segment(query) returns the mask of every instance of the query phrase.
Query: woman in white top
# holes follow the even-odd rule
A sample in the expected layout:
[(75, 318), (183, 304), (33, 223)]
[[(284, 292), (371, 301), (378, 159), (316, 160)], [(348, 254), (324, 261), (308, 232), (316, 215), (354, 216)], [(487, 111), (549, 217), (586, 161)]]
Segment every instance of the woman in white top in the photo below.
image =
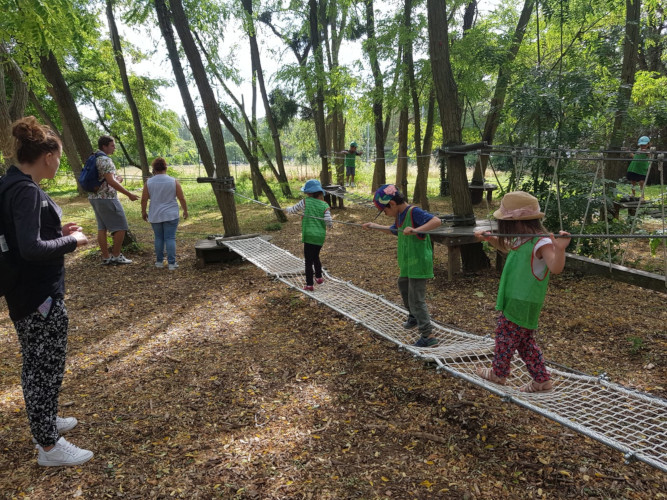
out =
[[(177, 199), (183, 211), (183, 218), (187, 220), (188, 214), (186, 202), (182, 188), (178, 181), (166, 173), (167, 165), (164, 158), (158, 157), (152, 163), (153, 172), (154, 176), (148, 179), (144, 186), (141, 201), (143, 219), (151, 223), (154, 232), (155, 240), (156, 267), (160, 268), (164, 267), (164, 253), (166, 248), (168, 266), (169, 270), (175, 270), (178, 266), (176, 259), (176, 232), (179, 220), (179, 211)], [(147, 207), (149, 198), (151, 200), (148, 212)]]

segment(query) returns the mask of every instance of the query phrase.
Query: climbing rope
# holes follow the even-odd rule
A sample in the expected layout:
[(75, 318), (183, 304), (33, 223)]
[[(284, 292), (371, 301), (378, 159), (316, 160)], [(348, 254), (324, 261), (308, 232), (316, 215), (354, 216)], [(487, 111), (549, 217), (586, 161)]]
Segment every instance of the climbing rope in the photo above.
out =
[(667, 401), (649, 394), (639, 392), (611, 382), (603, 375), (595, 376), (578, 373), (547, 361), (555, 389), (547, 393), (523, 393), (518, 389), (532, 380), (523, 362), (516, 356), (512, 362), (512, 375), (505, 386), (494, 384), (478, 376), (477, 369), (489, 367), (493, 358), (494, 342), (489, 336), (483, 337), (432, 321), (433, 333), (439, 342), (436, 347), (420, 348), (413, 346), (418, 334), (402, 328), (409, 311), (385, 299), (323, 272), (324, 281), (311, 292), (302, 290), (305, 284), (305, 268), (303, 260), (260, 238), (250, 238), (222, 242), (231, 250), (282, 282), (329, 307), (424, 360), (435, 362), (440, 370), (490, 391), (508, 401), (526, 408), (622, 452), (627, 460), (637, 459), (667, 473)]

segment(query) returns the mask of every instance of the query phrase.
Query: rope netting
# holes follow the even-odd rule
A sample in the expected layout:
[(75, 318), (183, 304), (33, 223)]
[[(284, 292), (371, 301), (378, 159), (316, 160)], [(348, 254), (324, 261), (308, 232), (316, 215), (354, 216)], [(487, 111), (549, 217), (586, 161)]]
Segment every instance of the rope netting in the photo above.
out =
[(519, 356), (514, 356), (511, 376), (503, 386), (486, 381), (476, 374), (477, 368), (490, 367), (493, 356), (494, 341), (489, 337), (484, 337), (433, 322), (433, 332), (440, 342), (435, 347), (419, 348), (412, 345), (419, 335), (415, 330), (407, 330), (402, 327), (408, 315), (407, 310), (378, 296), (332, 276), (323, 270), (324, 281), (311, 292), (305, 291), (305, 265), (303, 260), (260, 238), (250, 238), (223, 242), (228, 248), (279, 280), (351, 319), (418, 357), (436, 363), (439, 369), (472, 383), (502, 397), (506, 401), (522, 406), (624, 453), (626, 460), (636, 459), (667, 472), (667, 401), (654, 396), (629, 389), (609, 381), (603, 375), (598, 377), (577, 373), (564, 367), (547, 362), (554, 384), (554, 390), (547, 393), (523, 393), (518, 389), (532, 380)]

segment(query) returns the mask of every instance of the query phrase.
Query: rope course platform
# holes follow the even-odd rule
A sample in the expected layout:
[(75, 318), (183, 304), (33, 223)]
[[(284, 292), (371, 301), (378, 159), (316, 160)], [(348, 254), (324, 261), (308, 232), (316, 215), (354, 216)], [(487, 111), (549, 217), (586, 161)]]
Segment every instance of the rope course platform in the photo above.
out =
[(489, 337), (484, 337), (433, 322), (433, 332), (440, 342), (436, 347), (418, 348), (412, 345), (416, 339), (415, 331), (405, 330), (402, 325), (408, 315), (405, 309), (376, 295), (334, 277), (323, 271), (324, 282), (310, 292), (302, 290), (305, 283), (304, 261), (259, 237), (223, 242), (231, 250), (282, 282), (329, 307), (424, 360), (435, 362), (439, 370), (460, 378), (500, 396), (505, 402), (513, 402), (622, 452), (627, 462), (636, 459), (667, 473), (667, 401), (652, 395), (635, 391), (609, 381), (606, 377), (581, 374), (547, 362), (554, 382), (554, 390), (547, 393), (521, 393), (518, 388), (532, 381), (523, 363), (516, 355), (512, 363), (512, 375), (503, 386), (486, 381), (476, 374), (477, 368), (490, 366), (493, 357), (494, 341)]

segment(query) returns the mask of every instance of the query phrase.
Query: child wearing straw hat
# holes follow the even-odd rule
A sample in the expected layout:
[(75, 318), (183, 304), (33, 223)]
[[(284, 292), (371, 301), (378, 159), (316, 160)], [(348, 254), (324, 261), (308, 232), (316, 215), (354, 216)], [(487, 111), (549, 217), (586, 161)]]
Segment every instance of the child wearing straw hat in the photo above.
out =
[[(553, 385), (543, 359), (542, 353), (534, 338), (534, 332), (537, 328), (539, 315), (545, 298), (550, 274), (558, 274), (563, 270), (565, 262), (565, 250), (571, 239), (567, 237), (531, 237), (531, 234), (542, 234), (546, 232), (540, 220), (544, 217), (537, 199), (526, 192), (516, 191), (505, 195), (498, 210), (493, 215), (498, 221), (498, 237), (480, 230), (474, 234), (479, 241), (486, 241), (499, 250), (508, 253), (499, 286), (496, 308), (500, 312), (495, 333), (495, 346), (492, 368), (479, 368), (476, 374), (489, 381), (503, 385), (510, 374), (510, 364), (515, 351), (519, 354), (533, 380), (519, 390), (527, 393), (551, 391)], [(567, 232), (561, 230), (560, 235), (569, 236)], [(502, 236), (517, 234), (526, 236)]]
[(319, 255), (326, 237), (326, 227), (333, 227), (333, 220), (330, 213), (330, 207), (324, 200), (324, 191), (319, 180), (309, 179), (300, 190), (308, 196), (291, 207), (286, 208), (285, 212), (289, 214), (302, 214), (302, 241), (304, 245), (305, 270), (306, 284), (303, 290), (314, 291), (314, 277), (317, 284), (323, 283), (322, 272), (322, 266)]
[(418, 327), (421, 336), (414, 345), (423, 348), (436, 346), (439, 342), (433, 335), (430, 317), (425, 300), (426, 280), (434, 277), (432, 247), (429, 235), (424, 233), (441, 225), (442, 221), (437, 217), (417, 207), (408, 204), (396, 186), (392, 184), (386, 184), (379, 187), (375, 193), (373, 201), (379, 210), (378, 217), (381, 213), (396, 219), (392, 226), (385, 226), (369, 222), (362, 225), (363, 229), (377, 229), (398, 236), (397, 258), (400, 272), (398, 280), (398, 286), (405, 306), (409, 312), (408, 320), (402, 325), (407, 329)]

